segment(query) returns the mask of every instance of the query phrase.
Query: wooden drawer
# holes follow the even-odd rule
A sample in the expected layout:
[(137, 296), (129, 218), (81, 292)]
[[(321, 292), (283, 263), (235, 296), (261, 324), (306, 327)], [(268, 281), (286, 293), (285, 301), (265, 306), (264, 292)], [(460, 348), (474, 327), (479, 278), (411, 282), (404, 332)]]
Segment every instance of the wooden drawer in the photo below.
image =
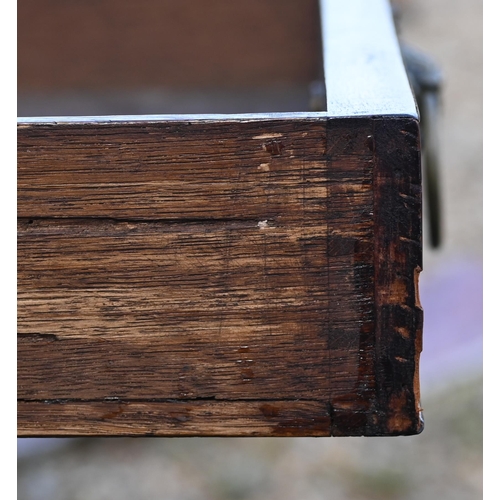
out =
[(201, 82), (208, 96), (249, 92), (266, 97), (275, 89), (305, 88), (324, 73), (326, 103), (324, 111), (286, 110), (271, 113), (116, 115), (19, 118), (18, 129), (18, 433), (23, 436), (73, 435), (238, 436), (322, 436), (415, 434), (423, 429), (419, 403), (418, 360), (421, 349), (422, 313), (418, 298), (418, 275), (421, 269), (421, 192), (419, 120), (401, 59), (388, 5), (384, 0), (315, 1), (195, 2), (199, 9), (189, 9), (186, 2), (83, 1), (19, 0), (19, 61), (20, 108), (58, 102), (60, 96), (116, 92), (131, 96), (160, 85), (174, 96), (198, 95)]

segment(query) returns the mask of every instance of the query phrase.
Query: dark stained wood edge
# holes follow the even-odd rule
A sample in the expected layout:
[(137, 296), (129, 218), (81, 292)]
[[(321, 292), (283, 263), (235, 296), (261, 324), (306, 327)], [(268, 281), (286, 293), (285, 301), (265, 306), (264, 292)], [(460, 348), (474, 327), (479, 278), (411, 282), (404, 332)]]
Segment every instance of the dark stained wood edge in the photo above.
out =
[(252, 436), (291, 437), (295, 436), (328, 437), (330, 433), (330, 418), (328, 406), (324, 403), (316, 401), (293, 401), (273, 400), (251, 401), (224, 401), (208, 400), (186, 401), (171, 400), (165, 401), (107, 401), (18, 401), (18, 432), (22, 437), (53, 436), (87, 436), (152, 436), (163, 437), (198, 436)]
[[(420, 406), (419, 359), (422, 348), (422, 336), (423, 314), (418, 295), (418, 275), (422, 268), (420, 144), (419, 123), (412, 117), (396, 117), (352, 118), (353, 140), (357, 131), (370, 129), (371, 133), (366, 135), (366, 143), (372, 152), (374, 201), (372, 254), (374, 281), (373, 285), (374, 315), (371, 327), (369, 311), (365, 316), (366, 324), (360, 330), (360, 344), (358, 400), (345, 402), (337, 398), (331, 400), (332, 436), (350, 436), (411, 435), (420, 433), (423, 429), (423, 420)], [(327, 128), (330, 145), (336, 120), (331, 119)], [(363, 251), (359, 247), (354, 253), (357, 262), (363, 262)], [(364, 371), (372, 376), (363, 377)], [(330, 155), (330, 169), (333, 160)]]
[(375, 290), (377, 359), (376, 366), (377, 396), (377, 425), (384, 434), (405, 435), (415, 434), (423, 431), (423, 421), (420, 403), (419, 374), (419, 358), (422, 347), (423, 314), (418, 295), (418, 278), (422, 265), (420, 130), (418, 121), (411, 118), (397, 118), (389, 120), (380, 118), (373, 120), (375, 174), (374, 178), (375, 256)]

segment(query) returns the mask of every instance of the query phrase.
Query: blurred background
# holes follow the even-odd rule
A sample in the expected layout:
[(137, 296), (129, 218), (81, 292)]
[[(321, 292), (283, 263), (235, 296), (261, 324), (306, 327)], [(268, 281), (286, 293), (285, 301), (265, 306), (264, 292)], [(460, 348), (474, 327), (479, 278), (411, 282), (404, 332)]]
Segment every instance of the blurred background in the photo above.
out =
[[(421, 360), (422, 402), (426, 424), (420, 436), (395, 438), (251, 438), (18, 439), (18, 498), (27, 500), (44, 499), (58, 500), (155, 499), (195, 500), (254, 499), (347, 499), (470, 500), (482, 498), (482, 37), (482, 2), (478, 0), (396, 0), (400, 15), (400, 37), (406, 42), (432, 56), (442, 69), (444, 77), (440, 128), (443, 234), (443, 245), (437, 250), (430, 249), (425, 235), (424, 262), (420, 290), (424, 312), (424, 349)], [(278, 106), (285, 111), (294, 99), (300, 109), (307, 104), (307, 86), (297, 85), (289, 89), (289, 99)], [(154, 109), (165, 96), (155, 94), (146, 104)], [(274, 85), (274, 96), (283, 94)], [(75, 114), (94, 114), (81, 112), (77, 105)]]

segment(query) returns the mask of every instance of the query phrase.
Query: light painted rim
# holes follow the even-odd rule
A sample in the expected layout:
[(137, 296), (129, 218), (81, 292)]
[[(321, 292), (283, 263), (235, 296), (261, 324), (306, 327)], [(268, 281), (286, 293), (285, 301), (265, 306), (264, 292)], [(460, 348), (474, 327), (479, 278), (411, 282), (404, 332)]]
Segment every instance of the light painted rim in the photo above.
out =
[(86, 123), (91, 124), (178, 121), (240, 121), (311, 119), (351, 117), (388, 116), (406, 116), (418, 119), (418, 112), (404, 66), (393, 22), (389, 0), (319, 0), (320, 6), (324, 69), (327, 103), (327, 111), (317, 112), (262, 113), (244, 114), (179, 114), (135, 115), (18, 117), (18, 125), (43, 124)]

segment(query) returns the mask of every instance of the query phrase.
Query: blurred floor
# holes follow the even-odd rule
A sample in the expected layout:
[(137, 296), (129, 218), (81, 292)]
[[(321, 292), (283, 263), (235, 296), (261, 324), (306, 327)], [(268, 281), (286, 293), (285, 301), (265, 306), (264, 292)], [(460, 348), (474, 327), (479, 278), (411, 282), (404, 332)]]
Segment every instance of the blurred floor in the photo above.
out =
[(20, 460), (18, 466), (18, 499), (78, 500), (135, 499), (216, 500), (285, 500), (347, 499), (468, 500), (481, 498), (482, 469), (481, 424), (481, 379), (475, 378), (427, 398), (425, 407), (427, 428), (420, 436), (396, 438), (303, 438), (289, 439), (267, 438), (89, 439), (76, 440), (63, 449)]
[(28, 500), (42, 499), (91, 500), (115, 498), (128, 499), (343, 499), (472, 500), (482, 498), (482, 51), (482, 3), (478, 0), (398, 0), (402, 13), (401, 35), (404, 40), (432, 55), (441, 66), (445, 77), (442, 135), (444, 246), (436, 252), (426, 246), (424, 253), (424, 271), (421, 275), (421, 300), (425, 311), (424, 350), (422, 357), (422, 397), (427, 428), (420, 436), (401, 438), (271, 439), (94, 439), (72, 440), (19, 440), (18, 498)]

